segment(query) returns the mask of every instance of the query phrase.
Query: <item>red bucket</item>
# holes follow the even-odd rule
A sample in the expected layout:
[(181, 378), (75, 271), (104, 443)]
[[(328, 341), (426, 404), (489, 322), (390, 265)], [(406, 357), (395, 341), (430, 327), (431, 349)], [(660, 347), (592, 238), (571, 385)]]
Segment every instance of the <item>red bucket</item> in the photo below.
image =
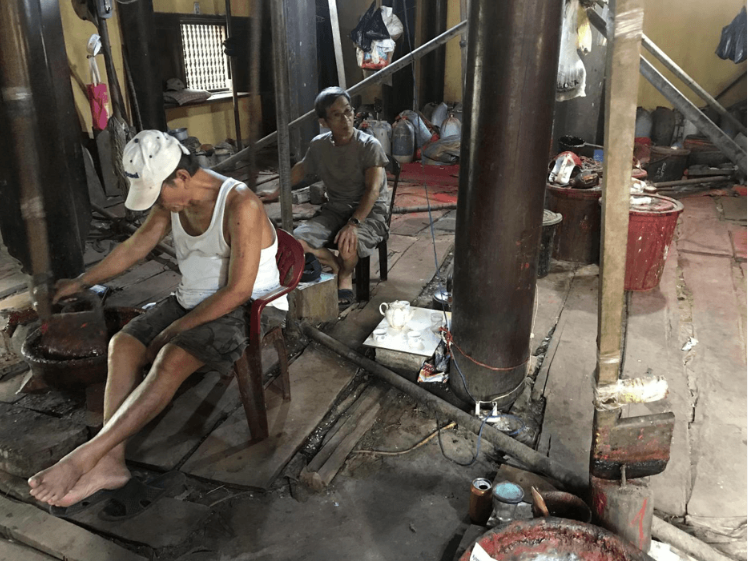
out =
[(645, 291), (656, 288), (659, 284), (677, 223), (678, 218), (684, 207), (679, 201), (658, 195), (631, 197), (625, 281), (625, 289), (633, 291)]

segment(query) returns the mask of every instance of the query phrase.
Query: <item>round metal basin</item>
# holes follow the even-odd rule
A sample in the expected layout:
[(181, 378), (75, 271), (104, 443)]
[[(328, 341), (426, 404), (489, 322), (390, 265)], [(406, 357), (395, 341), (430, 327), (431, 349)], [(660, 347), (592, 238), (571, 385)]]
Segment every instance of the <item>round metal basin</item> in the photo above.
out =
[[(501, 527), (490, 530), (477, 541), (490, 557), (496, 561), (654, 561), (650, 557), (607, 530), (588, 524), (552, 517), (528, 521), (517, 521)], [(473, 545), (463, 555), (459, 561), (470, 561)]]
[[(67, 359), (56, 359), (45, 356), (40, 347), (41, 329), (35, 329), (29, 333), (22, 347), (22, 354), (33, 373), (48, 385), (59, 389), (68, 390), (82, 389), (89, 385), (106, 381), (107, 375), (107, 353), (101, 355)], [(124, 307), (111, 307), (104, 310), (109, 339), (132, 319), (144, 312), (140, 309)]]

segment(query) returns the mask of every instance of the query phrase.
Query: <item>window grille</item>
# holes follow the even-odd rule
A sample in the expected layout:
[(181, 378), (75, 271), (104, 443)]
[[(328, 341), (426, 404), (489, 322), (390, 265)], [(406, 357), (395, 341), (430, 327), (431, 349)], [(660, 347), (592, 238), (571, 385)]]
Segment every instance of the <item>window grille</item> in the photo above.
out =
[(198, 89), (211, 91), (224, 90), (230, 88), (228, 67), (225, 55), (223, 51), (223, 43), (226, 38), (225, 26), (217, 24), (190, 24), (182, 23), (181, 28), (186, 79), (186, 88), (191, 89)]

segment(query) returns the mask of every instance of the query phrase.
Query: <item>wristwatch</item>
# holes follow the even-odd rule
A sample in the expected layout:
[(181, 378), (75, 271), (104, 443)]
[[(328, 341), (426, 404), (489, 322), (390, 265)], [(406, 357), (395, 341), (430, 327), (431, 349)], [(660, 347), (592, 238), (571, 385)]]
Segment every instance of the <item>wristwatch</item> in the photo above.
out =
[(352, 225), (358, 226), (361, 224), (360, 220), (352, 216), (348, 221), (349, 224), (354, 224)]

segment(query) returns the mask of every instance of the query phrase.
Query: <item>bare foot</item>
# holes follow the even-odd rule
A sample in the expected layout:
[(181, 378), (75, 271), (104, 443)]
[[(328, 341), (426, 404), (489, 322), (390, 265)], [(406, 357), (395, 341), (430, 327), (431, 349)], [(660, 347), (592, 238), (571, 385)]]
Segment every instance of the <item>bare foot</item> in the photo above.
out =
[(54, 504), (65, 496), (86, 471), (78, 460), (74, 451), (51, 467), (38, 473), (29, 479), (28, 483), (31, 488), (30, 494), (40, 501), (50, 504)]
[(94, 468), (82, 476), (80, 478), (70, 491), (59, 500), (54, 503), (55, 506), (63, 507), (67, 507), (76, 503), (92, 495), (98, 491), (104, 489), (112, 490), (124, 486), (131, 477), (131, 474), (124, 464), (110, 455), (107, 455), (98, 462)]

